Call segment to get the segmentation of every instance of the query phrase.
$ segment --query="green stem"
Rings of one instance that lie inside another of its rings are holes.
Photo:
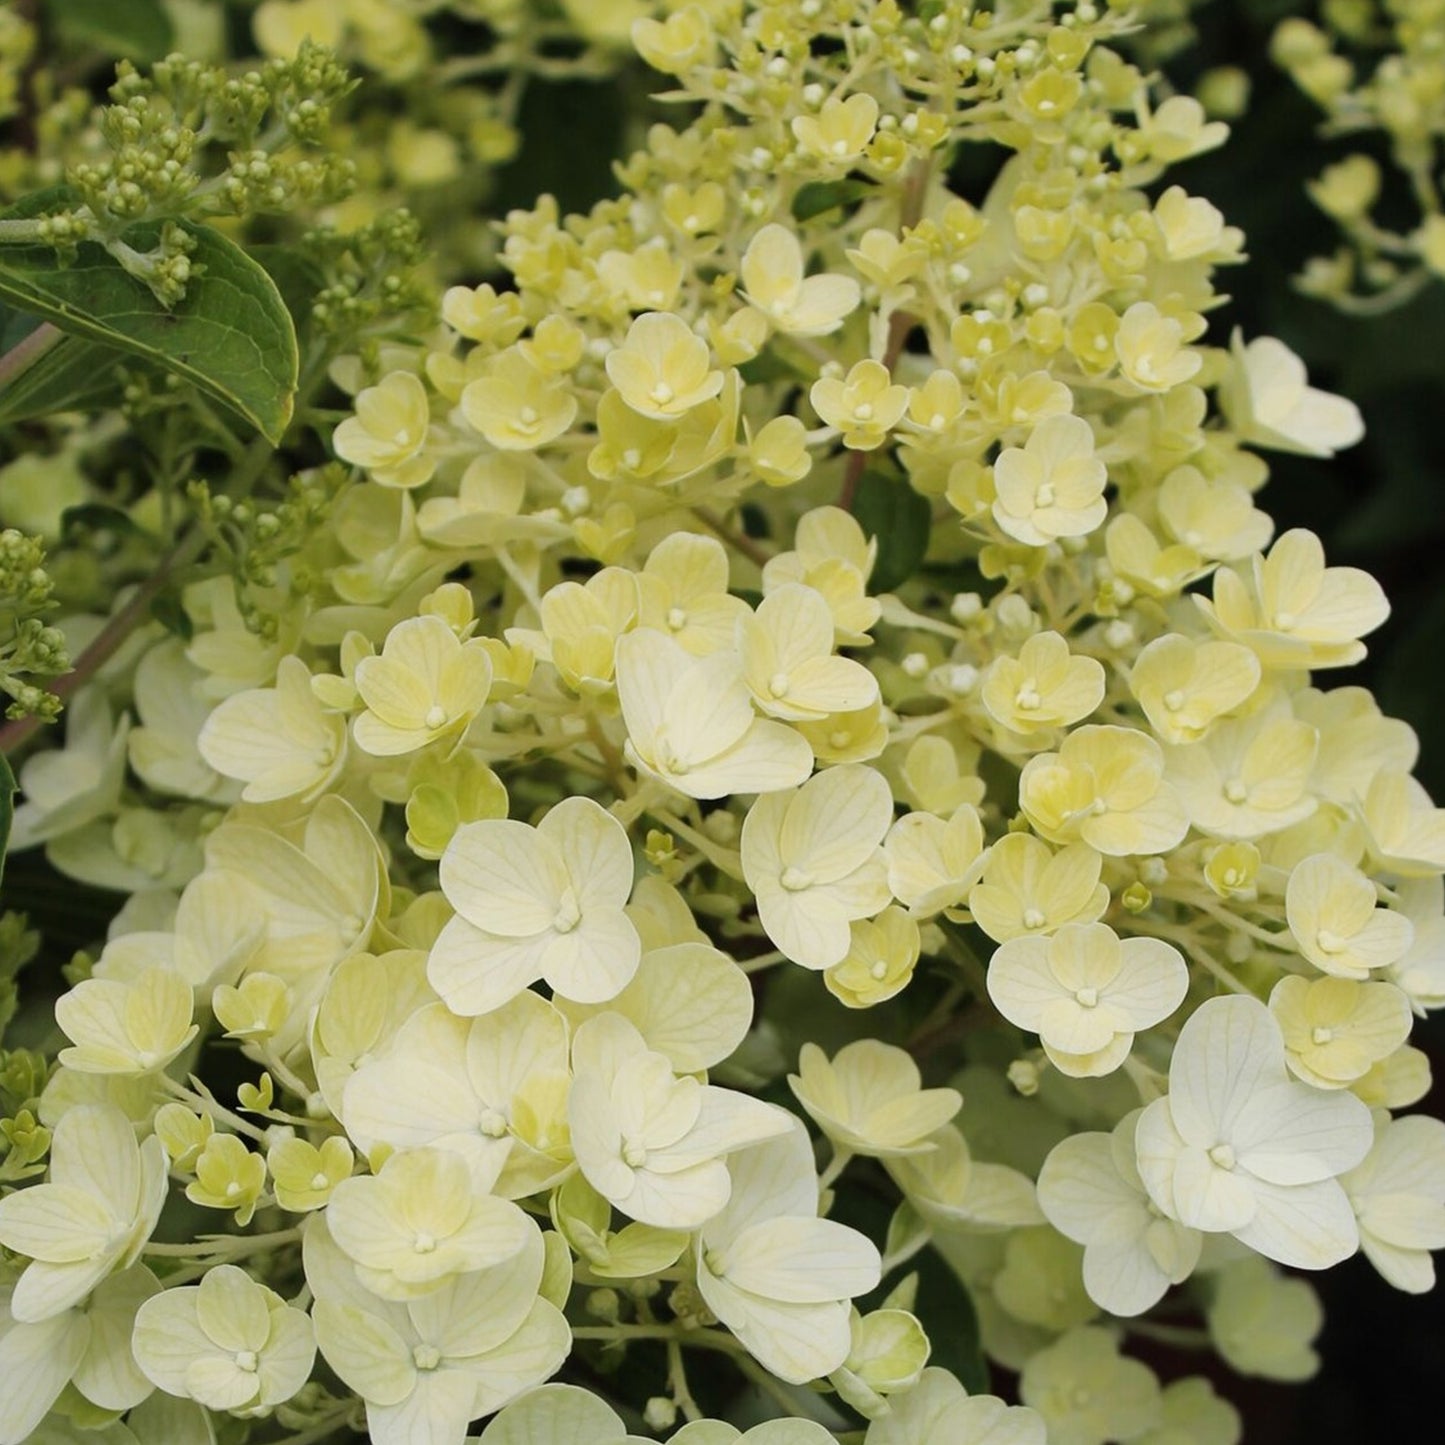
[[[0,219],[0,244],[31,244],[41,240],[41,225],[39,219]]]
[[[142,1252],[149,1257],[179,1258],[190,1259],[206,1257],[231,1257],[242,1256],[299,1242],[302,1237],[302,1229],[297,1227],[285,1230],[245,1236],[212,1236],[192,1244],[147,1244]]]
[[[18,379],[63,339],[64,334],[59,328],[48,322],[43,322],[0,358],[0,391]]]
[[[668,1374],[669,1391],[675,1404],[686,1420],[690,1422],[702,1418],[703,1413],[691,1392],[687,1378],[685,1362],[679,1342],[675,1338],[667,1342]]]
[[[729,526],[726,521],[711,509],[703,506],[693,506],[692,511],[694,516],[724,541],[761,570],[769,560],[768,552],[745,534]]]
[[[742,1361],[747,1356],[744,1347],[729,1336],[704,1331],[684,1330],[669,1325],[612,1325],[608,1326],[583,1326],[572,1329],[573,1339],[591,1340],[614,1344],[636,1341],[675,1341],[683,1347],[707,1349],[731,1355]]]

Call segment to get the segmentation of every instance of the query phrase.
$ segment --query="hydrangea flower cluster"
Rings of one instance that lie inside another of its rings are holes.
[[[1398,1289],[1427,1291],[1445,1235],[1445,1123],[1408,1111],[1430,1087],[1411,1021],[1445,1004],[1445,817],[1415,780],[1416,736],[1330,672],[1357,663],[1389,610],[1379,585],[1257,506],[1270,448],[1323,458],[1360,440],[1361,417],[1273,337],[1207,340],[1217,269],[1242,261],[1244,236],[1165,172],[1227,137],[1188,96],[1162,98],[1122,49],[1130,15],[1086,0],[983,10],[961,0],[714,0],[564,8],[626,32],[677,108],[620,167],[621,195],[569,216],[547,197],[498,223],[504,279],[447,288],[430,331],[360,346],[331,370],[352,401],[330,439],[345,478],[326,520],[264,577],[195,576],[175,633],[148,626],[73,698],[63,744],[25,757],[11,847],[129,899],[54,1006],[59,1055],[7,1054],[0,1232],[0,1445],[67,1439],[71,1421],[107,1443],[370,1439],[388,1445],[616,1444],[1233,1445],[1241,1420],[1202,1373],[1162,1382],[1135,1347],[1189,1323],[1237,1373],[1307,1378],[1320,1310],[1304,1279],[1360,1251]],[[1019,1375],[1013,1404],[931,1361],[925,1268],[967,1288],[990,1359]],[[255,16],[265,44],[341,19],[342,6],[268,0]],[[721,1375],[751,1388],[752,1416],[725,1414]],[[999,162],[976,192],[957,166],[976,151]]]
[[[1310,198],[1340,228],[1343,243],[1333,255],[1313,258],[1299,279],[1302,288],[1356,314],[1376,313],[1401,306],[1445,273],[1445,194],[1440,167],[1440,145],[1445,136],[1445,46],[1439,0],[1353,0],[1347,4],[1323,7],[1320,25],[1298,15],[1280,22],[1271,41],[1271,56],[1325,115],[1325,134],[1357,140],[1374,134],[1386,144],[1398,176],[1390,178],[1367,148],[1355,149],[1325,169],[1309,187]],[[1408,197],[1408,225],[1401,225],[1381,199],[1396,184]]]

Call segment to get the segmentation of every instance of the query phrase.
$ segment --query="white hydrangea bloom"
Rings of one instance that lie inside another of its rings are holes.
[[[890,892],[918,919],[960,907],[979,878],[989,858],[978,809],[965,802],[947,820],[927,812],[911,812],[898,819],[890,829],[884,844]]]
[[[768,592],[754,613],[738,619],[737,643],[745,681],[758,708],[766,715],[788,721],[816,721],[831,714],[857,711],[875,705],[880,695],[874,675],[860,663],[834,655],[834,621],[827,599],[815,589],[800,583],[786,583]]]
[[[660,631],[644,627],[620,637],[616,646],[617,690],[628,732],[626,755],[633,765],[690,797],[709,799],[733,793],[766,792],[799,785],[812,770],[812,753],[804,737],[785,724],[756,716],[737,654],[723,651],[697,658]]]
[[[255,804],[293,798],[309,802],[327,789],[337,778],[347,758],[347,736],[345,715],[326,710],[312,691],[310,669],[296,656],[285,656],[279,663],[274,686],[239,692],[219,703],[206,719],[198,740],[199,754],[216,773],[243,782],[242,799]]]
[[[650,1050],[635,1026],[619,1014],[603,1013],[581,1024],[573,1043],[574,1076],[569,1101],[571,1136],[580,1169],[595,1189],[631,1218],[666,1229],[694,1229],[718,1213],[727,1201],[731,1185],[723,1156],[787,1131],[793,1123],[787,1112],[738,1092],[700,1083],[692,1076],[677,1077],[667,1056]]]
[[[1362,818],[1370,840],[1370,850],[1384,868],[1408,878],[1428,877],[1445,871],[1445,810],[1436,807],[1425,788],[1409,773],[1393,769],[1380,769],[1372,779],[1364,799]]]
[[[429,957],[428,978],[453,1011],[476,1016],[497,1009],[539,978],[564,997],[589,1004],[613,998],[633,977],[642,951],[636,930],[623,911],[633,884],[633,855],[623,826],[591,799],[575,797],[555,805],[535,828],[509,819],[484,820],[459,827],[440,863],[441,887],[458,914],[439,935]]]
[[[119,803],[126,768],[129,721],[124,715],[117,723],[103,687],[96,683],[80,689],[67,707],[65,747],[37,750],[18,768],[18,783],[24,799],[15,806],[9,840],[9,850],[16,853],[73,831],[114,811]]]
[[[1162,1417],[1160,1387],[1152,1371],[1144,1363],[1121,1356],[1114,1332],[1098,1326],[1083,1326],[1063,1335],[1053,1344],[1030,1355],[1021,1373],[1020,1397],[1046,1420],[1049,1445],[1103,1445],[1107,1441],[1130,1440],[1154,1427]]]
[[[137,1405],[151,1393],[153,1386],[137,1367],[130,1345],[135,1316],[142,1304],[161,1289],[153,1274],[142,1266],[134,1266],[103,1280],[85,1303],[32,1323],[17,1322],[10,1309],[11,1286],[0,1287],[0,1377],[6,1384],[0,1395],[0,1445],[23,1445],[34,1440],[36,1428],[69,1384],[87,1400],[103,1411],[125,1411]]]
[[[826,273],[805,277],[803,251],[794,230],[776,223],[762,227],[752,238],[741,260],[740,273],[746,299],[766,316],[775,329],[785,335],[818,336],[834,332],[858,305],[862,293],[857,280],[844,275]]]
[[[801,1106],[839,1148],[861,1155],[891,1157],[928,1152],[937,1146],[928,1138],[949,1122],[962,1106],[962,1096],[952,1088],[923,1089],[918,1066],[906,1050],[871,1039],[861,1039],[843,1047],[831,1061],[816,1044],[804,1043],[799,1055],[799,1072],[789,1076],[789,1083]]]
[[[1135,1034],[1163,1022],[1183,1001],[1188,988],[1188,968],[1177,949],[1161,940],[1138,936],[1121,940],[1107,924],[1066,924],[1050,937],[1018,937],[999,946],[986,973],[989,996],[1007,1020],[1039,1036],[1050,1061],[1062,1072],[1077,1078],[1111,1073],[1130,1054]]]
[[[1348,1091],[1324,1092],[1292,1080],[1285,1065],[1283,1035],[1266,1005],[1251,997],[1236,995],[1212,999],[1200,1006],[1182,1028],[1170,1067],[1168,1095],[1147,1106],[1137,1126],[1138,1170],[1153,1202],[1169,1217],[1194,1229],[1227,1233],[1267,1257],[1298,1268],[1323,1269],[1349,1256],[1359,1245],[1358,1229],[1338,1176],[1364,1159],[1373,1135],[1368,1109]]]
[[[413,752],[445,737],[458,739],[487,702],[493,668],[485,643],[477,638],[463,641],[441,616],[427,614],[403,620],[388,632],[380,655],[362,657],[355,667],[355,687],[366,707],[353,724],[356,743],[370,755],[384,757]]]
[[[1364,874],[1335,855],[1322,853],[1307,857],[1292,869],[1286,889],[1286,917],[1301,954],[1325,974],[1359,980],[1369,977],[1370,971],[1396,964],[1406,954],[1413,939],[1413,928],[1408,917],[1379,906],[1374,884]]]
[[[1389,614],[1389,604],[1379,583],[1365,571],[1348,567],[1327,567],[1320,538],[1306,529],[1292,529],[1278,538],[1267,554],[1253,557],[1248,578],[1238,568],[1222,567],[1215,573],[1212,600],[1196,594],[1194,600],[1215,633],[1253,649],[1266,669],[1315,669],[1353,665],[1365,657],[1366,647],[1359,639],[1381,626]]]
[[[1391,1121],[1383,1110],[1375,1114],[1375,1142],[1363,1162],[1340,1179],[1357,1216],[1363,1253],[1389,1283],[1404,1291],[1418,1294],[1428,1292],[1435,1285],[1435,1268],[1429,1252],[1445,1248],[1445,1122],[1421,1114]]]
[[[562,1312],[539,1295],[546,1255],[541,1233],[532,1227],[528,1245],[503,1264],[454,1278],[432,1293],[407,1303],[383,1300],[361,1286],[352,1263],[328,1235],[324,1214],[314,1216],[303,1243],[306,1277],[316,1299],[313,1314],[319,1350],[341,1379],[365,1401],[369,1431],[375,1445],[415,1445],[416,1441],[462,1442],[471,1419],[492,1412],[554,1373],[570,1350],[571,1334]]]
[[[449,1277],[499,1264],[515,1255],[529,1241],[528,1222],[519,1206],[491,1194],[504,1159],[501,1150],[464,1158],[458,1152],[429,1147],[392,1153],[374,1175],[358,1175],[342,1180],[332,1191],[326,1214],[332,1238],[355,1263],[359,1280],[371,1291],[387,1299],[408,1300],[430,1292]]]
[[[1246,345],[1238,328],[1232,336],[1232,368],[1220,392],[1228,418],[1244,443],[1316,457],[1328,457],[1359,442],[1365,433],[1360,411],[1351,400],[1308,386],[1305,364],[1284,343],[1273,337],[1258,337]]]
[[[54,1126],[47,1182],[17,1191],[0,1200],[0,1244],[30,1259],[14,1289],[9,1308],[15,1320],[32,1324],[59,1314],[77,1304],[108,1275],[133,1265],[150,1236],[167,1195],[167,1161],[160,1140],[153,1135],[138,1145],[130,1120],[114,1105],[98,1104],[69,1108]]]
[[[627,1433],[624,1423],[604,1401],[590,1391],[576,1386],[556,1383],[540,1386],[503,1408],[488,1424],[479,1438],[478,1445],[645,1445],[641,1438]]]
[[[1140,1111],[1134,1110],[1108,1134],[1089,1132],[1074,1134],[1053,1147],[1038,1178],[1038,1204],[1052,1225],[1068,1238],[1084,1246],[1083,1281],[1091,1299],[1114,1315],[1134,1316],[1154,1306],[1171,1285],[1180,1283],[1190,1275],[1199,1259],[1203,1238],[1198,1231],[1164,1217],[1148,1196],[1137,1168],[1135,1134]]]
[[[811,1146],[800,1122],[781,1137],[738,1153],[727,1162],[733,1188],[727,1206],[700,1230],[697,1246],[698,1286],[707,1305],[767,1370],[792,1383],[803,1383],[829,1374],[845,1362],[851,1349],[850,1299],[877,1286],[882,1265],[877,1250],[863,1235],[841,1224],[817,1217],[818,1193]]]
[[[431,1145],[456,1150],[469,1159],[495,1154],[504,1160],[494,1189],[505,1198],[522,1198],[555,1184],[573,1165],[567,1136],[566,1103],[570,1082],[568,1028],[557,1008],[529,990],[500,1008],[473,1020],[459,1018],[439,1003],[420,1009],[400,1030],[383,1056],[360,1063],[344,1086],[342,1117],[351,1140],[367,1155],[380,1145],[409,1150]]]
[[[218,802],[231,802],[238,789],[203,760],[198,745],[200,734],[212,712],[211,704],[196,691],[203,672],[186,658],[183,641],[173,637],[151,648],[140,661],[135,674],[135,706],[141,722],[128,735],[128,753],[131,767],[152,789],[179,797]]]
[[[886,867],[880,844],[892,820],[892,796],[887,783],[876,770],[862,765],[844,764],[820,773],[799,789],[768,794],[752,805],[740,834],[743,875],[756,896],[759,918],[770,939],[793,961],[820,971],[842,961],[850,946],[849,922],[878,913],[889,901]]]
[[[194,1400],[212,1410],[260,1415],[291,1398],[309,1378],[315,1355],[315,1339],[310,1317],[236,1267],[224,1264],[206,1272],[198,1286],[164,1290],[146,1302],[137,1315],[132,1344],[138,1363],[149,1379],[169,1394]]]
[[[918,1213],[930,1224],[942,1230],[1003,1231],[1043,1223],[1033,1181],[1018,1170],[1005,1165],[973,1160],[965,1136],[951,1123],[928,1138],[929,1151],[885,1159],[885,1167]]]
[[[56,1021],[73,1045],[60,1051],[59,1060],[65,1067],[96,1074],[145,1074],[164,1069],[195,1037],[199,1028],[192,1022],[193,998],[189,982],[165,968],[148,968],[132,981],[92,978],[83,980],[55,1002]]]
[[[1298,1382],[1312,1378],[1321,1364],[1313,1345],[1324,1324],[1324,1314],[1318,1294],[1306,1280],[1286,1275],[1263,1258],[1251,1257],[1229,1262],[1215,1274],[1214,1289],[1205,1312],[1210,1339],[1225,1361],[1240,1375],[1284,1382]]]
[[[1212,1382],[1202,1377],[1194,1376],[1174,1381],[1163,1389],[1161,1396],[1162,1415],[1159,1425],[1137,1438],[1137,1445],[1238,1445],[1243,1437],[1243,1424],[1239,1412],[1232,1403],[1216,1394]]]
[[[924,1370],[916,1387],[892,1399],[888,1413],[872,1421],[865,1437],[865,1445],[1045,1445],[1047,1434],[1045,1421],[1036,1411],[1022,1406],[1010,1406],[994,1395],[970,1396],[952,1372],[934,1366]]]

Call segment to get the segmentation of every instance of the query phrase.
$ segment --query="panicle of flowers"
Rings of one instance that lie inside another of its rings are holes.
[[[1395,1286],[1428,1289],[1445,1232],[1445,1124],[1406,1111],[1430,1086],[1411,1020],[1445,1004],[1445,817],[1411,775],[1419,743],[1363,689],[1315,677],[1357,663],[1389,610],[1378,584],[1257,506],[1268,448],[1324,457],[1359,440],[1361,418],[1272,337],[1207,342],[1217,269],[1243,260],[1244,236],[1166,172],[1227,137],[1194,99],[1160,95],[1119,48],[1129,17],[1085,2],[981,11],[959,0],[716,0],[673,8],[564,6],[579,26],[619,13],[674,110],[619,167],[622,195],[570,216],[549,197],[497,224],[502,275],[446,289],[434,327],[369,336],[331,369],[352,403],[329,439],[349,482],[319,501],[303,481],[293,518],[213,495],[207,521],[248,573],[190,579],[179,622],[78,692],[63,745],[25,759],[14,843],[131,898],[54,1013],[66,1040],[55,1063],[11,1056],[0,1088],[46,1177],[0,1198],[1,1352],[45,1365],[0,1403],[0,1444],[21,1442],[75,1393],[142,1431],[275,1416],[304,1439],[364,1427],[380,1445],[460,1445],[486,1415],[483,1442],[635,1440],[605,1400],[551,1376],[663,1343],[668,1380],[642,1418],[679,1445],[737,1438],[701,1412],[687,1380],[693,1350],[732,1359],[802,1417],[749,1430],[758,1445],[811,1445],[862,1428],[867,1445],[1241,1438],[1237,1414],[1201,1376],[1162,1383],[1127,1345],[1169,1290],[1237,1369],[1299,1379],[1312,1369],[1317,1298],[1279,1268],[1325,1269],[1360,1249]],[[989,1357],[1021,1376],[1016,1407],[931,1367],[918,1272],[944,1269],[973,1295]],[[151,1238],[179,1195],[216,1228],[181,1244]],[[1001,160],[984,190],[963,195],[952,162],[977,145]],[[878,1240],[842,1221],[862,1189],[895,1206]],[[243,1060],[244,1082],[223,1100],[205,1080],[222,1050]],[[331,7],[266,4],[256,23],[274,26]]]
[[[1302,289],[1355,314],[1376,314],[1402,305],[1445,272],[1445,193],[1442,189],[1441,145],[1445,135],[1445,47],[1441,40],[1442,14],[1436,0],[1360,0],[1356,4],[1322,7],[1319,23],[1299,15],[1280,22],[1271,40],[1271,57],[1324,114],[1323,134],[1353,142],[1379,135],[1398,174],[1387,174],[1367,148],[1353,149],[1325,168],[1308,186],[1310,198],[1340,229],[1343,244],[1332,254],[1312,258],[1297,281]],[[1410,219],[1407,225],[1387,218],[1398,203],[1381,204],[1396,190]]]

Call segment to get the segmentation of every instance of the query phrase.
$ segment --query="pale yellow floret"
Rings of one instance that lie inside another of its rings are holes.
[[[374,756],[392,756],[416,751],[441,738],[460,735],[486,704],[492,678],[491,656],[478,640],[462,642],[453,629],[439,616],[425,615],[402,621],[388,633],[381,655],[362,659],[355,669],[356,688],[366,709],[354,722],[356,744]]]
[[[1015,732],[1028,734],[1070,726],[1092,713],[1103,699],[1106,680],[1103,667],[1096,659],[1071,653],[1067,640],[1056,632],[1041,632],[1027,639],[1017,657],[1001,656],[990,665],[981,690],[982,701],[995,721]]]
[[[1031,824],[1048,840],[1059,843],[1085,842],[1102,854],[1117,856],[1168,852],[1184,839],[1190,820],[1180,796],[1164,778],[1165,758],[1158,744],[1145,734],[1127,728],[1088,725],[1067,735],[1058,753],[1041,754],[1029,760],[1020,778],[1020,803]]]
[[[1107,512],[1103,494],[1107,478],[1105,467],[1095,456],[1094,439],[1088,423],[1076,416],[1054,416],[1036,425],[1024,446],[1004,449],[993,467],[997,498],[992,508],[994,520],[1011,538],[1031,546],[1042,546],[1061,537],[1086,536],[1102,523]]]
[[[850,277],[831,273],[804,276],[804,254],[795,232],[781,225],[771,224],[762,228],[752,239],[741,260],[741,278],[747,300],[765,315],[776,330],[785,335],[820,336],[836,331],[858,304],[861,296],[859,284]]]
[[[374,481],[386,486],[408,489],[423,485],[435,473],[436,459],[427,451],[433,440],[428,397],[423,383],[412,373],[399,371],[388,374],[381,382],[360,392],[354,402],[355,415],[340,422],[333,436],[333,447],[339,457],[365,469]]]
[[[796,140],[808,153],[830,164],[844,164],[858,159],[873,137],[880,113],[878,102],[870,95],[860,92],[846,98],[830,97],[815,116],[801,115],[792,120],[791,127]]]
[[[850,1008],[867,1008],[895,996],[910,982],[921,953],[921,938],[918,924],[901,909],[888,906],[874,919],[856,920],[850,926],[850,946],[843,960],[824,971],[824,983],[833,996]]]
[[[1323,972],[1342,978],[1364,980],[1373,971],[1394,964],[1408,951],[1414,930],[1407,917],[1379,906],[1374,885],[1362,872],[1332,854],[1319,854],[1301,861],[1291,872],[1286,893],[1286,914],[1290,930],[1302,955]]]
[[[519,348],[500,354],[476,380],[470,381],[460,394],[461,415],[490,445],[504,451],[533,451],[555,440],[570,427],[577,414],[578,402],[564,380],[539,368]]]
[[[1301,1079],[1320,1088],[1341,1088],[1356,1081],[1396,1051],[1408,1038],[1412,1018],[1407,997],[1390,983],[1358,982],[1344,977],[1327,977],[1310,980],[1291,974],[1277,983],[1268,1002],[1284,1036],[1287,1065]]]
[[[1043,841],[1027,833],[1010,833],[993,845],[984,862],[981,878],[968,893],[968,907],[975,921],[989,937],[1001,943],[1013,938],[1056,932],[1064,924],[1097,922],[1109,905],[1109,888],[1100,881],[1103,859],[1093,848],[1081,843],[1071,844],[1055,853]]]
[[[812,405],[824,423],[841,431],[844,445],[855,450],[874,450],[883,445],[889,432],[904,417],[910,397],[909,387],[894,383],[888,370],[877,361],[866,359],[854,364],[845,377],[823,377],[814,383],[809,394]]]
[[[841,1150],[874,1157],[895,1157],[932,1150],[928,1137],[948,1123],[962,1106],[962,1096],[950,1088],[923,1089],[918,1067],[905,1049],[864,1038],[842,1048],[831,1060],[815,1043],[803,1045],[796,1074],[788,1075],[791,1089],[806,1112]]]
[[[723,388],[724,372],[710,368],[709,346],[675,315],[648,311],[633,322],[622,345],[609,352],[605,362],[607,374],[628,407],[645,417],[666,421],[683,417],[692,409],[718,395]]]

